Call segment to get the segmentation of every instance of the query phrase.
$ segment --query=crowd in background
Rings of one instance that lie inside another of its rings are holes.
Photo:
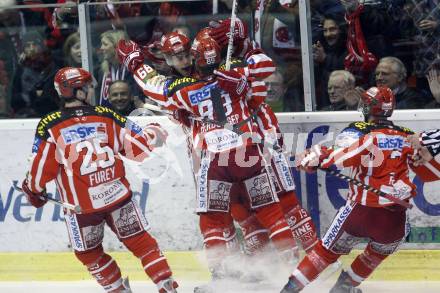
[[[64,66],[81,66],[81,52],[77,3],[82,2],[102,2],[90,6],[90,29],[93,52],[93,73],[97,80],[97,104],[109,106],[125,115],[142,105],[145,101],[125,68],[119,64],[115,52],[115,46],[120,39],[131,39],[141,45],[147,62],[154,66],[159,73],[169,74],[169,69],[160,51],[160,39],[163,34],[172,31],[179,31],[191,38],[212,19],[223,19],[230,16],[232,0],[218,0],[218,15],[212,15],[213,4],[211,0],[201,1],[118,4],[114,1],[74,1],[58,0],[48,1],[0,0],[0,118],[22,118],[39,117],[60,107],[53,84],[53,78],[58,69]],[[312,41],[316,100],[316,110],[331,111],[356,109],[362,90],[374,85],[386,85],[392,89],[396,97],[398,109],[440,108],[440,0],[310,0]],[[304,102],[298,2],[294,0],[266,0],[263,5],[265,10],[258,24],[261,36],[260,45],[277,64],[277,72],[267,79],[268,93],[267,101],[276,112],[304,111]],[[238,17],[248,24],[250,37],[253,38],[254,14],[259,1],[238,0]],[[59,4],[58,7],[34,6],[36,4]],[[12,9],[12,5],[27,5],[26,8]]]

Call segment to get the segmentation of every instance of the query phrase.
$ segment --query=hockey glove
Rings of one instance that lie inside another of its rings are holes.
[[[47,199],[44,199],[41,195],[45,194],[45,191],[44,191],[40,193],[36,193],[32,192],[28,186],[28,181],[26,178],[22,183],[22,191],[24,192],[29,203],[36,208],[41,208],[45,203],[46,205]]]
[[[295,155],[295,167],[308,173],[312,173],[316,171],[316,170],[324,159],[327,158],[330,152],[325,146],[315,145],[311,147],[313,148],[308,149],[302,153]]]
[[[118,58],[120,63],[124,65],[131,73],[134,73],[137,68],[141,66],[144,62],[144,57],[142,52],[140,48],[136,43],[132,41],[120,40],[117,45],[117,50],[116,48]]]
[[[236,71],[232,70],[227,71],[225,70],[214,70],[214,74],[216,75],[219,88],[225,91],[230,95],[232,99],[237,99],[241,97],[246,94],[249,89],[249,85],[247,80],[245,76]]]
[[[168,136],[168,132],[158,123],[150,123],[144,128],[144,132],[148,139],[148,142],[150,146],[154,148],[163,146],[166,142]]]
[[[228,45],[229,38],[228,37],[230,31],[231,19],[229,18],[225,20],[215,21],[211,21],[208,25],[212,28],[210,34],[210,35],[218,44],[222,49]],[[236,18],[234,25],[233,41],[235,46],[240,46],[247,39],[248,35],[248,31],[247,26],[243,21],[238,18]]]

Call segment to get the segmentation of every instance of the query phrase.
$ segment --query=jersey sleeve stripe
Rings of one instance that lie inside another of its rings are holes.
[[[41,158],[38,159],[36,169],[37,167],[36,174],[34,180],[34,182],[33,189],[37,191],[38,192],[42,192],[44,189],[45,182],[41,182],[44,169],[44,166],[46,162],[48,153],[49,152],[50,144],[47,142],[45,142],[45,145],[42,153]],[[36,160],[38,157],[37,155]]]
[[[59,172],[57,176],[56,185],[57,183],[58,190],[60,194],[62,201],[67,202],[68,202],[67,193],[63,183],[62,180],[61,172]]]
[[[440,171],[436,168],[429,162],[425,163],[426,168],[428,168],[433,174],[439,178],[440,178]]]
[[[251,75],[254,75],[260,73],[271,73],[275,72],[275,67],[265,67],[263,68],[250,68],[249,70]]]
[[[118,154],[120,151],[120,143],[118,137],[117,131],[117,127],[115,123],[113,123],[113,137],[114,143],[113,150],[114,154]]]
[[[367,148],[373,144],[373,137],[368,137],[368,139],[363,142],[360,146],[355,148],[355,149],[350,151],[351,148],[353,148],[354,144],[353,144],[347,148],[344,148],[338,149],[332,152],[328,158],[324,160],[323,161],[322,165],[331,165],[332,160],[333,161],[335,162],[332,164],[338,165],[342,165],[344,161],[348,159],[348,158],[352,158],[356,156],[362,152]],[[349,151],[347,153],[343,152],[345,151]]]
[[[180,104],[185,107],[185,109],[191,113],[192,113],[192,110],[191,109],[187,104],[183,98],[180,91],[178,91],[177,90],[176,95]]]
[[[151,152],[151,150],[143,144],[133,137],[129,135],[126,135],[126,139],[130,142],[132,143],[136,146],[143,152],[147,154]]]

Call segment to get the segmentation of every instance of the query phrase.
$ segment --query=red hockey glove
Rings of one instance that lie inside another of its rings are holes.
[[[130,72],[134,73],[136,69],[144,63],[144,57],[140,48],[136,43],[132,41],[120,40],[117,45],[117,50],[116,48],[118,58],[120,63],[124,65]]]
[[[248,91],[249,87],[248,81],[245,76],[236,71],[232,70],[227,71],[225,70],[214,70],[214,74],[216,75],[219,88],[229,93],[230,97],[234,99],[242,97]]]
[[[34,193],[29,189],[28,185],[28,181],[26,178],[22,183],[22,191],[24,192],[29,203],[36,208],[39,208],[46,204],[47,200],[39,196],[42,195],[46,192],[38,193]]]
[[[150,123],[144,128],[144,132],[148,139],[149,145],[154,148],[163,146],[166,142],[168,136],[168,132],[158,123]]]
[[[295,154],[295,167],[308,173],[312,173],[316,171],[322,161],[327,158],[330,152],[327,148],[319,145],[315,145],[300,154]]]
[[[222,48],[227,46],[229,40],[228,36],[230,29],[231,19],[229,18],[225,20],[215,21],[211,21],[208,25],[212,28],[210,34],[210,35],[219,45]],[[236,18],[234,26],[234,30],[233,37],[234,45],[238,46],[246,40],[248,36],[248,32],[247,25],[243,21],[238,18]]]

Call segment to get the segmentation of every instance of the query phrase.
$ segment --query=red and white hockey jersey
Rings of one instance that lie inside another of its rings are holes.
[[[392,122],[385,124],[378,124],[362,122],[356,122],[351,124],[346,128],[337,136],[334,149],[330,151],[328,157],[321,162],[321,167],[328,168],[335,164],[338,167],[348,167],[350,172],[349,176],[395,197],[406,200],[416,195],[416,187],[411,181],[409,177],[410,161],[414,151],[406,139],[407,136],[414,133],[408,129],[393,125]],[[348,200],[354,201],[366,206],[376,207],[391,205],[395,204],[386,199],[353,184],[349,185]]]
[[[32,151],[31,167],[28,176],[29,188],[36,193],[42,192],[48,182],[55,179],[62,201],[81,206],[83,213],[89,213],[104,210],[117,204],[131,195],[130,186],[125,176],[125,171],[121,155],[133,160],[143,161],[151,150],[148,143],[148,139],[141,128],[126,118],[108,108],[100,106],[95,107],[85,106],[66,109],[62,111],[53,112],[42,118],[38,124]]]
[[[206,81],[188,77],[164,79],[164,77],[156,76],[150,79],[149,74],[153,70],[145,64],[135,71],[134,78],[143,91],[145,95],[149,97],[163,107],[170,110],[183,109],[198,117],[206,118],[210,120],[217,120],[218,118],[214,113],[214,105],[211,90],[217,86],[217,82],[214,79]],[[250,63],[245,66],[238,66],[243,64],[243,61],[238,61],[232,62],[233,68],[249,78],[252,90],[239,99],[232,99],[227,92],[221,90],[221,102],[227,121],[231,125],[235,125],[240,124],[237,130],[248,135],[256,134],[256,127],[252,122],[250,110],[247,101],[251,99],[264,100],[266,96],[266,88],[263,82],[256,80],[256,77],[263,78],[271,74],[275,69],[272,60],[264,54],[258,54],[248,57]],[[251,142],[248,136],[240,136],[235,132],[213,123],[204,122],[195,124],[192,128],[195,147],[199,145],[213,152],[220,152],[243,146]]]

